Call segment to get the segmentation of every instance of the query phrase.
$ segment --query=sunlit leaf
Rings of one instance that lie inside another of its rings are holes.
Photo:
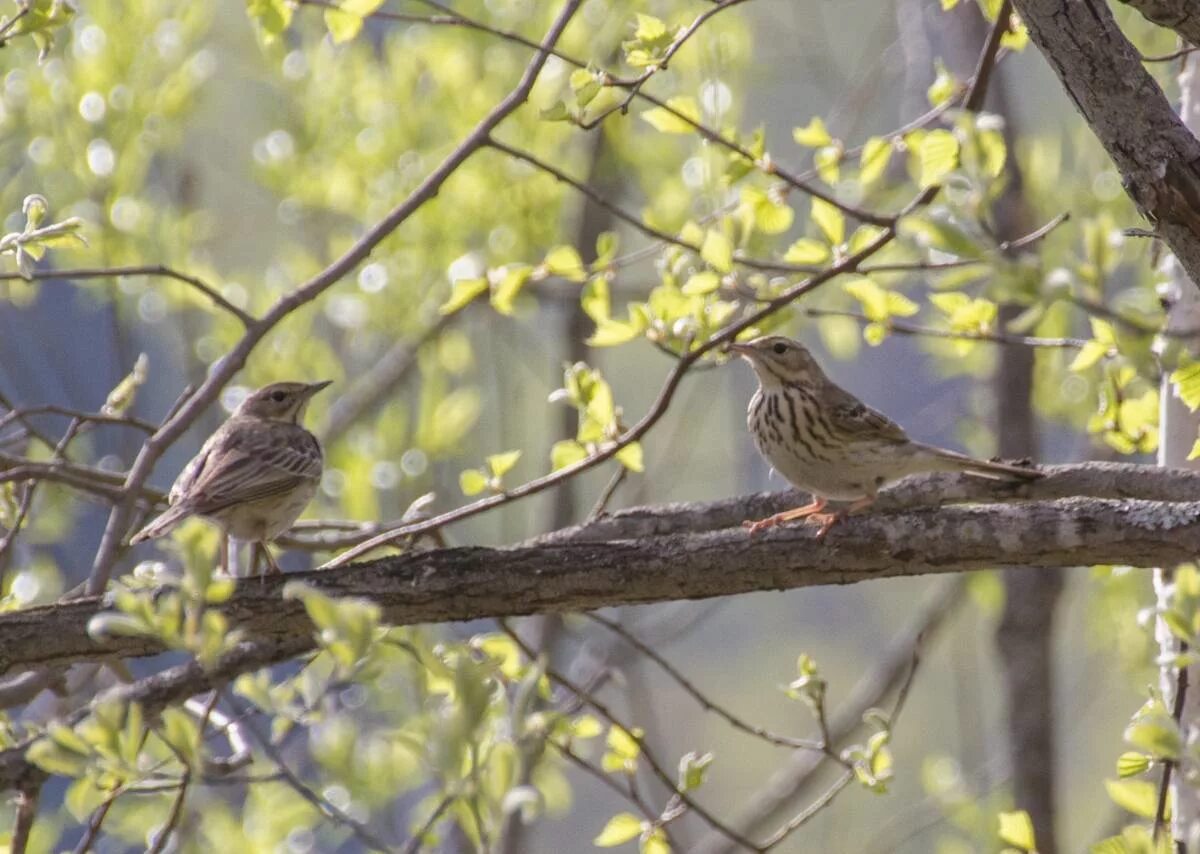
[[[655,107],[645,111],[641,114],[642,118],[660,132],[675,134],[684,134],[693,132],[700,119],[700,111],[695,99],[689,96],[676,96],[667,100],[666,104],[670,109]]]
[[[1110,798],[1116,804],[1129,812],[1144,818],[1153,818],[1157,808],[1157,790],[1155,785],[1149,781],[1131,780],[1105,780],[1105,787]]]
[[[639,836],[643,829],[643,820],[630,813],[624,812],[615,815],[609,820],[599,835],[593,840],[593,844],[598,847],[614,847],[631,841]]]
[[[811,205],[811,218],[832,245],[839,245],[845,240],[845,221],[842,212],[830,203],[820,198],[813,198]]]
[[[1020,810],[1009,812],[1002,812],[998,814],[999,827],[998,834],[1001,841],[1016,848],[1026,851],[1035,851],[1036,847],[1032,820],[1026,811]]]
[[[478,469],[468,469],[461,472],[459,478],[460,490],[467,496],[473,496],[479,494],[488,488],[489,482],[488,474]]]
[[[732,270],[733,262],[733,245],[721,230],[715,229],[709,229],[706,234],[701,249],[701,257],[718,272],[727,273]]]
[[[954,134],[946,130],[938,129],[927,132],[921,141],[920,152],[921,171],[919,183],[922,188],[938,185],[950,172],[957,168],[959,159],[959,143]]]
[[[798,127],[793,130],[793,138],[799,144],[806,147],[817,148],[828,145],[832,142],[832,138],[828,132],[823,119],[818,116],[814,116],[805,127]]]

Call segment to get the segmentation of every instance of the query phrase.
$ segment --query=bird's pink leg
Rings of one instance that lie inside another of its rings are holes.
[[[831,528],[847,516],[853,513],[870,506],[876,499],[876,495],[869,495],[853,502],[849,505],[832,513],[815,513],[807,515],[807,522],[821,525],[815,539],[819,542],[823,541]]]
[[[758,532],[795,519],[811,517],[815,514],[819,514],[827,503],[827,499],[815,495],[813,499],[809,504],[773,515],[756,521],[748,520],[743,522],[743,526],[752,535]]]

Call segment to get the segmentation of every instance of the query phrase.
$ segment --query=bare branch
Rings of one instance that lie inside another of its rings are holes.
[[[87,268],[35,271],[28,275],[17,273],[0,273],[0,281],[11,280],[84,280],[141,276],[170,278],[184,283],[199,292],[216,306],[233,315],[248,329],[256,322],[251,315],[229,301],[217,291],[198,277],[178,271],[164,265],[141,265],[100,268]]]

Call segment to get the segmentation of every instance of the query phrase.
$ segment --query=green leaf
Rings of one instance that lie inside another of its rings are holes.
[[[1108,354],[1109,347],[1097,341],[1089,341],[1078,352],[1068,367],[1068,371],[1077,372],[1086,370],[1096,364]]]
[[[733,247],[730,241],[723,232],[717,229],[710,229],[706,234],[701,249],[701,258],[720,273],[727,273],[731,271],[733,266]]]
[[[573,439],[567,439],[556,442],[551,449],[551,460],[553,470],[557,470],[587,458],[588,452],[579,442]]]
[[[840,210],[831,204],[819,198],[813,198],[811,205],[811,218],[832,245],[839,245],[845,240],[845,220]]]
[[[665,831],[661,826],[654,829],[640,841],[640,854],[672,854],[671,850]]]
[[[448,300],[440,306],[439,312],[444,315],[452,314],[460,310],[473,301],[488,290],[489,284],[485,277],[466,279],[458,279],[453,283],[451,294]]]
[[[689,752],[680,757],[678,769],[678,788],[682,791],[690,791],[698,788],[703,785],[708,769],[712,762],[714,757],[712,753],[706,753],[698,756],[695,752]]]
[[[844,285],[844,290],[859,300],[865,314],[871,321],[882,322],[893,316],[910,316],[919,312],[919,306],[909,298],[899,292],[887,290],[871,279],[860,276],[852,279]]]
[[[628,812],[623,812],[615,815],[609,820],[599,835],[593,840],[593,844],[598,847],[614,847],[628,842],[638,837],[642,833],[643,827],[642,819]]]
[[[754,227],[765,234],[773,235],[783,233],[790,228],[794,220],[794,210],[771,192],[765,192],[755,187],[746,186],[741,189],[742,204],[741,209],[742,215],[753,222]]]
[[[640,473],[644,471],[643,452],[642,445],[638,442],[632,442],[616,452],[615,457],[625,468],[635,472]]]
[[[1183,739],[1173,718],[1163,713],[1150,713],[1136,718],[1125,730],[1124,738],[1130,745],[1158,758],[1167,759],[1177,759],[1183,747]]]
[[[611,318],[611,301],[608,280],[603,276],[594,276],[585,284],[581,294],[581,308],[598,326]]]
[[[334,43],[339,44],[353,40],[361,31],[363,24],[363,17],[341,9],[327,8],[324,13],[324,20]]]
[[[596,241],[596,258],[593,264],[593,271],[609,266],[615,258],[619,247],[619,233],[612,231],[605,231],[598,235]]]
[[[1034,831],[1031,819],[1027,812],[1023,810],[1010,812],[1002,812],[998,814],[999,824],[998,837],[1007,844],[1025,851],[1036,851]]]
[[[583,282],[588,278],[579,252],[575,247],[568,245],[561,245],[549,250],[543,262],[549,272],[570,281]]]
[[[977,135],[977,142],[983,156],[983,170],[989,177],[996,178],[1002,173],[1007,157],[1007,145],[1002,132],[997,130],[984,130]]]
[[[634,339],[641,335],[641,331],[635,324],[622,321],[607,320],[597,326],[596,331],[586,340],[590,347],[605,347],[618,346]]]
[[[509,315],[513,314],[514,301],[530,278],[534,269],[531,266],[524,264],[508,266],[498,285],[493,289],[490,300],[493,307],[502,314]]]
[[[843,155],[843,149],[838,145],[829,145],[821,148],[814,155],[814,164],[819,177],[827,184],[832,185],[836,184],[840,176],[840,165]]]
[[[479,469],[468,469],[461,472],[459,478],[461,491],[467,496],[474,496],[484,491],[489,486],[489,479],[487,474],[483,471]]]
[[[498,479],[503,477],[508,471],[512,469],[522,454],[522,450],[514,450],[507,452],[491,455],[486,458],[486,462],[494,477]]]
[[[1128,811],[1143,818],[1152,818],[1156,815],[1157,803],[1157,791],[1155,785],[1149,781],[1135,780],[1105,780],[1105,787],[1111,800],[1119,806]]]
[[[264,41],[271,42],[289,27],[292,19],[293,7],[287,0],[248,0],[247,5],[248,16],[257,23],[262,32]]]
[[[539,109],[539,119],[550,122],[563,121],[567,121],[571,119],[571,115],[563,101],[560,100],[547,107]]]
[[[806,126],[793,129],[793,137],[796,143],[805,147],[816,148],[829,145],[833,141],[821,117],[815,115]]]
[[[923,189],[938,184],[958,166],[960,145],[953,133],[943,129],[936,129],[925,134],[921,141],[919,153],[921,168],[919,184]]]
[[[1089,319],[1094,339],[1103,344],[1111,346],[1116,346],[1117,342],[1117,338],[1115,329],[1112,323],[1102,319],[1093,317]]]
[[[602,88],[602,82],[591,69],[577,69],[569,76],[569,83],[575,95],[577,107],[586,107],[596,96]]]
[[[860,154],[859,179],[864,186],[870,185],[882,177],[889,163],[893,149],[893,145],[889,140],[879,137],[871,137],[865,143]]]
[[[700,111],[695,99],[689,96],[676,96],[669,99],[666,103],[671,110],[660,107],[650,109],[642,113],[641,117],[656,129],[663,133],[680,134],[692,133],[700,120]],[[679,116],[686,117],[690,122]]]
[[[1200,457],[1200,437],[1194,443],[1186,459],[1189,461]]]
[[[1141,753],[1131,751],[1120,754],[1116,764],[1118,776],[1124,778],[1138,775],[1148,770],[1152,762],[1151,757]]]
[[[650,15],[637,13],[637,26],[633,38],[642,43],[657,42],[667,37],[667,29],[665,23],[660,19]]]
[[[720,287],[721,279],[717,273],[710,271],[701,271],[690,276],[681,289],[682,293],[689,296],[698,295],[702,296],[716,291]]]
[[[1170,380],[1176,387],[1176,391],[1179,398],[1190,410],[1195,411],[1200,405],[1200,361],[1187,362],[1171,373]]]
[[[954,95],[958,87],[958,82],[954,76],[940,60],[936,63],[937,73],[934,81],[927,90],[927,97],[930,105],[935,107],[942,104]]]
[[[829,248],[826,244],[815,239],[806,237],[799,239],[792,244],[784,255],[784,262],[802,265],[816,265],[825,263],[831,256]]]

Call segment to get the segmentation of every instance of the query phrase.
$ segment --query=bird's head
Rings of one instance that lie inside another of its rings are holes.
[[[730,344],[728,349],[749,361],[762,384],[768,386],[790,384],[805,385],[825,380],[825,375],[806,347],[795,341],[782,336],[763,336],[747,342]]]
[[[316,383],[282,382],[270,384],[249,394],[237,409],[234,415],[255,417],[268,420],[299,423],[312,396],[329,385],[331,381],[325,381]]]

